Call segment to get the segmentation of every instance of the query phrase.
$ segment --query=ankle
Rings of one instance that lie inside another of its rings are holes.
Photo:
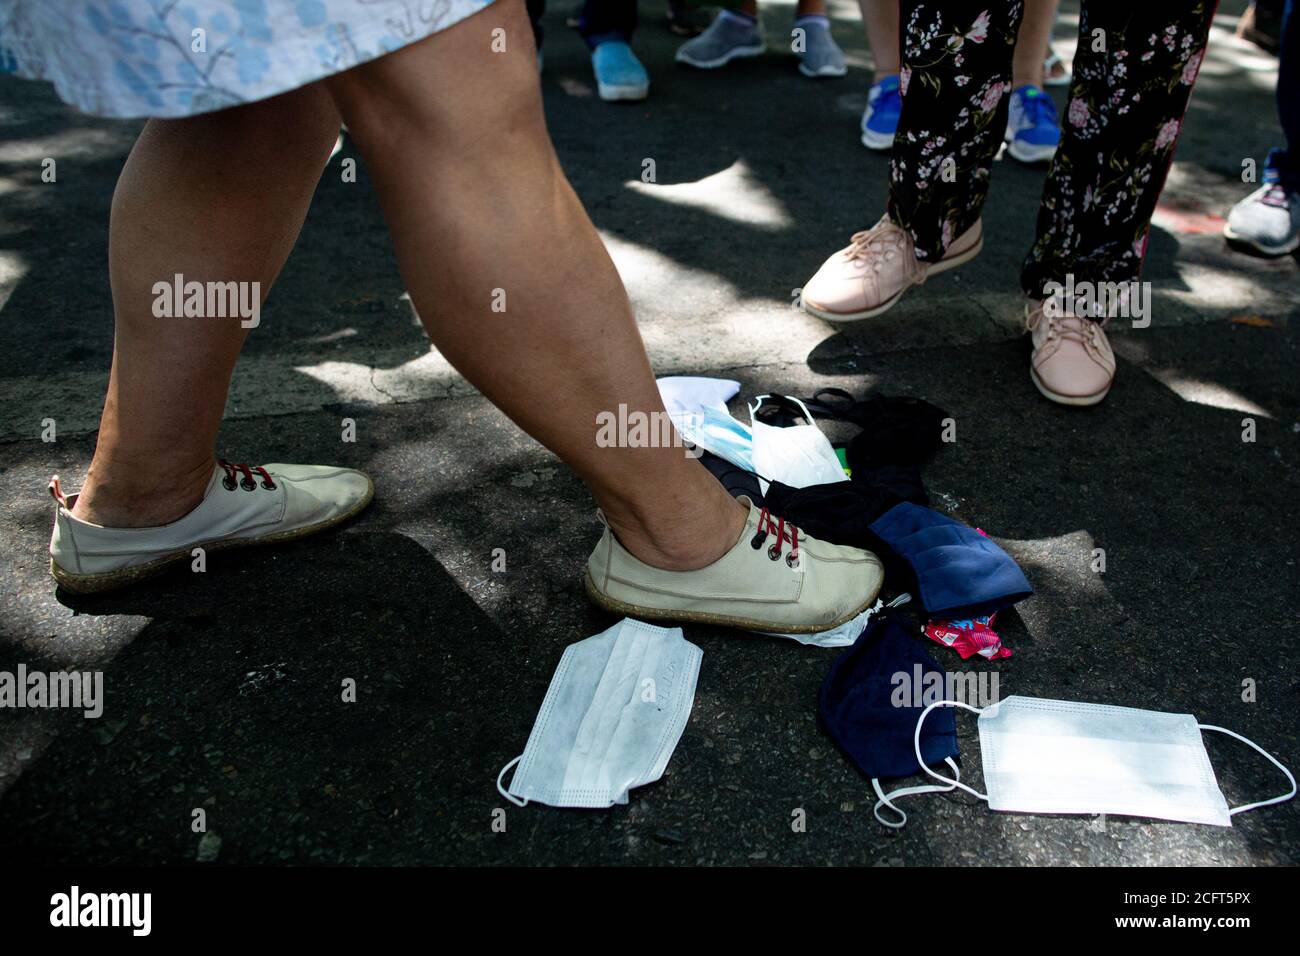
[[[86,522],[109,528],[154,527],[170,523],[193,511],[203,499],[215,466],[215,457],[195,464],[161,471],[120,462],[95,460],[71,510],[75,518]]]
[[[655,568],[678,571],[698,570],[717,561],[736,544],[745,525],[748,510],[718,485],[718,496],[709,495],[707,500],[696,499],[684,513],[660,514],[643,517],[623,508],[603,506],[606,520],[622,546],[639,560]]]

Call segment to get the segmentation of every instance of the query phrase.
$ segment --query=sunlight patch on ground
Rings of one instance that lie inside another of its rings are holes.
[[[688,183],[658,184],[632,180],[624,184],[631,190],[660,201],[701,211],[726,220],[771,230],[789,228],[794,222],[780,201],[755,177],[745,160],[738,160],[726,169],[697,181]]]
[[[0,309],[1,311],[21,280],[27,274],[29,267],[25,258],[21,255],[12,251],[0,250]]]
[[[1173,369],[1146,368],[1147,372],[1186,401],[1217,408],[1259,416],[1270,420],[1276,417],[1260,406],[1233,390],[1219,384],[1184,375]]]

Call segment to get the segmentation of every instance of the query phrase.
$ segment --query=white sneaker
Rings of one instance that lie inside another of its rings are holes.
[[[697,622],[784,634],[825,632],[851,620],[874,603],[883,583],[883,564],[870,551],[828,543],[808,536],[792,524],[772,517],[766,509],[756,508],[745,496],[737,500],[750,508],[745,528],[731,549],[711,565],[692,571],[669,571],[649,566],[625,550],[607,525],[588,562],[584,582],[589,598],[607,611],[644,620]]]
[[[1300,248],[1300,191],[1285,188],[1279,181],[1266,181],[1260,188],[1233,206],[1227,218],[1223,232],[1226,239],[1235,244],[1248,247],[1266,256],[1282,256]]]
[[[78,495],[65,496],[57,475],[52,478],[48,488],[58,504],[50,547],[52,575],[60,585],[76,593],[91,593],[119,588],[154,575],[171,564],[191,558],[192,549],[200,547],[207,552],[228,547],[279,542],[306,536],[340,523],[366,508],[373,496],[373,484],[367,476],[355,470],[326,466],[283,464],[251,466],[220,461],[199,504],[193,511],[168,525],[143,528],[107,528],[81,520],[71,513]]]

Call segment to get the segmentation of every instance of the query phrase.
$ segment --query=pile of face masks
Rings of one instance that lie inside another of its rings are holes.
[[[1294,798],[1297,784],[1290,770],[1256,744],[1222,727],[1199,724],[1191,715],[1015,696],[983,708],[952,700],[946,672],[920,645],[917,627],[895,609],[909,598],[905,593],[887,606],[880,601],[849,623],[818,635],[778,635],[821,647],[851,647],[834,661],[817,695],[819,720],[828,734],[870,781],[878,798],[873,813],[884,826],[903,827],[907,818],[896,802],[904,796],[962,789],[1004,812],[1111,814],[1230,826],[1232,815]],[[627,803],[629,790],[661,778],[690,715],[702,654],[681,632],[628,619],[565,650],[523,751],[498,774],[497,787],[505,798],[522,807],[533,801],[564,807],[598,808]],[[1011,558],[982,534],[911,501],[822,491],[799,500],[791,491],[849,480],[804,402],[785,398],[808,422],[781,427],[758,420],[765,395],[751,407],[748,427],[732,417],[724,405],[740,386],[724,379],[660,379],[665,404],[684,438],[747,472],[777,481],[780,495],[829,519],[829,504],[851,509],[867,501],[881,507],[852,533],[875,536],[866,546],[887,549],[911,571],[926,611],[940,616],[988,614],[1033,592]],[[1248,744],[1281,770],[1291,785],[1288,793],[1232,809],[1219,789],[1200,731],[1218,731]],[[961,781],[954,707],[977,712],[985,794]],[[976,633],[979,620],[931,622],[931,640],[992,659],[1011,653]],[[918,409],[885,403],[899,441],[911,441],[910,457],[924,456],[930,439],[909,438],[905,423]],[[884,792],[880,782],[922,773],[939,782]],[[889,468],[862,446],[856,454],[864,468]],[[854,403],[848,411],[866,416],[872,403]],[[508,789],[501,781],[517,765]],[[996,639],[985,617],[982,629]],[[935,771],[947,765],[953,777]]]
[[[760,396],[750,407],[750,424],[746,425],[732,417],[724,404],[740,387],[732,381],[682,377],[669,377],[658,380],[661,396],[677,430],[686,441],[757,475],[764,494],[770,481],[778,481],[795,488],[849,480],[829,441],[814,422],[812,413],[796,398],[783,399],[802,410],[804,424],[777,427],[760,421],[758,413],[764,402],[773,399],[770,395]]]

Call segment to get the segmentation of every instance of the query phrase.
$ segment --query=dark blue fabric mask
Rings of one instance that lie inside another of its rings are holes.
[[[874,779],[910,776],[922,772],[915,755],[914,733],[924,705],[945,697],[946,671],[912,638],[913,626],[903,617],[887,612],[873,620],[847,652],[837,658],[820,688],[818,706],[820,719],[830,735],[866,776]],[[945,707],[931,712],[923,726],[920,747],[926,763],[933,766],[958,755],[955,710]],[[905,685],[897,675],[906,676]]]
[[[871,524],[870,530],[899,557],[906,561],[913,573],[920,602],[931,615],[944,620],[984,616],[1024,599],[1033,593],[1031,586],[1016,562],[993,541],[975,530],[931,509],[907,502],[895,506]]]

